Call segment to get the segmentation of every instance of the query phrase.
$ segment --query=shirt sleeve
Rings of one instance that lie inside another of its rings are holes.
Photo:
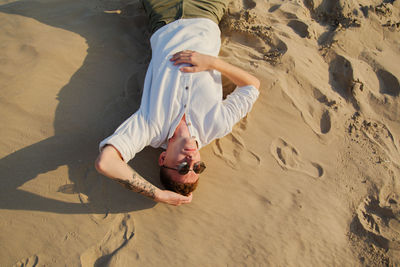
[[[227,97],[223,102],[222,106],[225,116],[224,116],[228,125],[228,131],[231,131],[232,127],[250,111],[254,103],[259,95],[259,90],[252,85],[248,85],[246,86],[238,87],[230,94]]]
[[[124,161],[127,162],[129,161],[139,152],[146,146],[150,144],[154,135],[151,127],[145,119],[140,112],[136,112],[118,127],[116,131],[110,136],[103,140],[99,145],[100,150],[107,144],[114,146],[120,153]]]

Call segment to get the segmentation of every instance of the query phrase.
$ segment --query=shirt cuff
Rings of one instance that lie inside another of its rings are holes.
[[[258,97],[260,92],[259,91],[255,86],[251,85],[247,85],[245,86],[237,87],[235,91],[237,90],[237,91],[245,94],[249,96],[253,100],[253,104]]]

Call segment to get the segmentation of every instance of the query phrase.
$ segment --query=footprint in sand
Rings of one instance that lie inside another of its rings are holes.
[[[99,243],[91,247],[81,254],[80,258],[82,267],[104,266],[108,266],[108,263],[115,254],[131,240],[135,233],[135,229],[133,220],[129,214],[121,214],[117,217],[116,217],[111,228],[104,237]]]
[[[240,137],[240,132],[245,130],[247,126],[247,120],[245,117],[238,125],[239,127],[234,129],[232,133],[229,134],[223,138],[217,139],[213,145],[213,151],[215,155],[222,159],[230,166],[235,169],[239,167],[242,164],[248,166],[256,166],[260,165],[260,157],[255,153],[251,151],[246,148],[244,140]]]
[[[329,82],[334,91],[338,93],[345,99],[352,102],[353,98],[352,90],[354,85],[354,78],[353,67],[350,61],[344,57],[340,55],[334,54],[329,61]]]
[[[256,154],[248,150],[242,142],[239,137],[235,136],[235,134],[231,133],[221,139],[217,139],[213,146],[213,150],[214,154],[225,161],[231,167],[236,169],[239,165],[243,164],[249,166],[258,166],[260,163],[260,157]]]
[[[259,25],[251,27],[248,25],[251,25],[241,18],[235,22],[231,22],[225,23],[224,29],[225,37],[224,45],[226,48],[247,47],[251,47],[254,51],[248,55],[255,60],[265,60],[272,64],[277,64],[287,51],[288,49],[286,43],[281,40],[270,28],[263,25]]]
[[[303,1],[305,6],[310,12],[313,19],[320,23],[328,24],[332,25],[336,25],[340,24],[345,28],[354,27],[358,27],[360,24],[360,22],[356,12],[350,12],[359,8],[358,4],[354,1],[326,0],[327,1],[315,0],[307,0]]]
[[[296,81],[300,86],[292,86],[284,82],[281,82],[281,87],[285,95],[289,98],[293,105],[300,113],[303,120],[321,140],[329,143],[331,139],[329,137],[334,130],[337,129],[337,120],[335,119],[337,114],[339,100],[337,96],[329,92],[325,92],[325,89],[321,88],[321,89],[315,87],[303,79],[300,79]],[[313,95],[309,95],[311,91]]]
[[[38,256],[36,255],[34,255],[30,257],[23,260],[18,261],[17,263],[12,266],[14,267],[33,267],[38,266],[39,260]]]
[[[357,209],[357,217],[360,223],[364,230],[371,234],[375,243],[380,246],[386,249],[392,248],[396,249],[400,249],[400,227],[399,214],[395,214],[390,206],[383,206],[381,202],[376,198],[372,196],[368,196],[359,206]],[[391,199],[392,205],[398,205],[397,200]],[[359,232],[358,235],[363,234]]]
[[[323,168],[317,163],[308,161],[309,160],[303,160],[296,148],[289,144],[284,140],[279,138],[272,142],[270,149],[271,153],[278,163],[283,169],[287,169],[303,173],[308,175],[314,178],[318,178],[323,176],[324,172]]]
[[[303,119],[311,128],[316,134],[321,135],[325,135],[329,133],[331,129],[332,126],[331,113],[324,105],[312,105],[311,103],[307,103],[301,111],[301,115]]]
[[[380,190],[378,195],[371,195],[366,197],[363,202],[361,202],[356,211],[356,215],[350,228],[352,232],[361,237],[369,237],[368,240],[385,249],[400,249],[400,185],[397,178],[399,173],[397,168],[390,168],[389,170],[390,176]]]
[[[267,11],[271,13],[272,13],[279,9],[281,6],[281,4],[279,4],[271,6],[269,10]]]
[[[400,92],[400,84],[398,79],[391,73],[383,69],[379,69],[376,73],[377,76],[379,80],[379,85],[381,94],[386,94],[394,97],[399,96]]]
[[[288,24],[287,25],[292,28],[294,32],[300,36],[302,38],[310,38],[310,34],[308,25],[305,23],[299,20],[290,20]]]
[[[253,12],[256,6],[256,2],[249,0],[244,0],[242,6],[233,11],[225,17],[221,23],[221,28],[224,35],[224,46],[229,48],[241,47],[245,46],[254,49],[249,55],[246,55],[258,60],[264,60],[272,64],[277,64],[283,56],[288,50],[286,43],[275,34],[272,28],[267,26],[256,23],[256,14]]]
[[[252,9],[256,7],[256,2],[252,0],[244,0],[243,3],[245,9]]]
[[[387,159],[399,166],[400,164],[400,156],[398,146],[399,145],[395,144],[399,142],[397,141],[389,129],[386,125],[378,121],[369,120],[363,119],[359,116],[355,116],[353,120],[355,122],[351,125],[356,131],[360,131],[373,143],[383,151],[386,155]]]

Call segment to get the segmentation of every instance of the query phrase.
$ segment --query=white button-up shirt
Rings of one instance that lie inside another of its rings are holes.
[[[207,55],[218,56],[221,43],[219,27],[213,21],[203,18],[196,18],[192,19],[181,19],[166,25],[155,32],[150,39],[152,50],[152,58],[146,74],[140,108],[130,117],[118,127],[114,134],[104,140],[100,144],[100,149],[107,144],[113,145],[121,154],[126,163],[146,146],[159,147],[166,147],[168,139],[172,137],[184,114],[191,136],[196,139],[199,149],[213,140],[222,137],[230,132],[233,126],[250,111],[253,104],[259,95],[259,91],[252,85],[237,88],[223,101],[222,92],[221,74],[214,70],[192,73],[185,73],[179,70],[183,65],[176,66],[169,60],[173,54],[183,50],[193,50]]]

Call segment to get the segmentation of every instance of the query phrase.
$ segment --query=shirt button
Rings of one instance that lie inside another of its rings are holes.
[[[191,123],[189,122],[188,121],[187,126],[191,126]]]
[[[185,104],[184,107],[185,108],[188,106]]]
[[[186,86],[185,89],[188,90],[189,88],[190,87]]]

